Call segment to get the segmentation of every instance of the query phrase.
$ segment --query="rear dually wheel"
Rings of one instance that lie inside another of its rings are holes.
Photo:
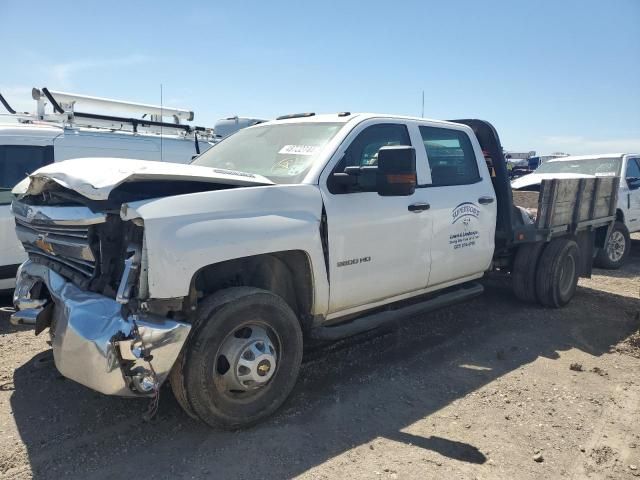
[[[536,294],[539,302],[546,307],[558,308],[567,304],[575,294],[578,280],[580,261],[579,249],[575,241],[564,238],[559,238],[551,241],[545,248],[540,258],[536,272]]]

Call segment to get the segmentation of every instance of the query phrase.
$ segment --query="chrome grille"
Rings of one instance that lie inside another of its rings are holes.
[[[96,259],[89,242],[89,226],[76,227],[68,226],[64,227],[32,224],[16,219],[16,232],[26,251],[30,256],[38,255],[60,263],[87,277],[93,277],[96,267]]]
[[[89,210],[81,207],[62,207],[57,208],[28,206],[14,202],[13,211],[16,217],[16,233],[29,257],[38,263],[44,263],[50,266],[62,274],[82,283],[87,282],[95,276],[98,263],[98,252],[91,248],[92,235],[91,229],[93,224],[105,222],[105,216],[98,216]],[[79,215],[76,221],[69,217],[74,214]],[[73,208],[73,212],[68,210]]]

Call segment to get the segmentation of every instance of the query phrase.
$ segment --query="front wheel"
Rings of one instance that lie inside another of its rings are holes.
[[[225,290],[210,296],[200,306],[193,336],[186,348],[184,361],[173,368],[181,369],[180,374],[172,376],[180,383],[178,390],[185,395],[180,403],[186,403],[189,410],[210,426],[228,428],[242,428],[258,422],[278,409],[286,399],[295,385],[302,358],[303,342],[300,324],[295,314],[284,300],[271,292],[253,288],[239,287]]]
[[[631,246],[631,241],[630,234],[626,226],[623,222],[616,221],[613,227],[605,247],[599,250],[596,256],[595,261],[596,266],[605,269],[617,269],[621,267],[629,254]]]

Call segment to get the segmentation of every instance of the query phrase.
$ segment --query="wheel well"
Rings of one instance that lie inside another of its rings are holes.
[[[622,211],[623,210],[617,209],[616,212],[616,221],[623,222],[624,224],[624,215]]]
[[[192,302],[199,298],[225,288],[241,286],[248,286],[268,290],[282,297],[302,321],[309,319],[313,301],[313,283],[311,266],[307,254],[302,251],[284,251],[229,260],[204,267],[196,273],[191,283],[191,296]]]

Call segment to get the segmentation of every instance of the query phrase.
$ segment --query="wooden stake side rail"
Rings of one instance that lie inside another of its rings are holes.
[[[615,219],[618,189],[620,177],[597,177],[593,178],[543,180],[539,192],[524,192],[514,191],[514,204],[530,209],[535,202],[537,195],[537,215],[535,225],[537,239],[548,240],[555,236],[569,233],[574,234],[579,231],[606,225]],[[528,241],[532,240],[531,230],[527,236]]]

